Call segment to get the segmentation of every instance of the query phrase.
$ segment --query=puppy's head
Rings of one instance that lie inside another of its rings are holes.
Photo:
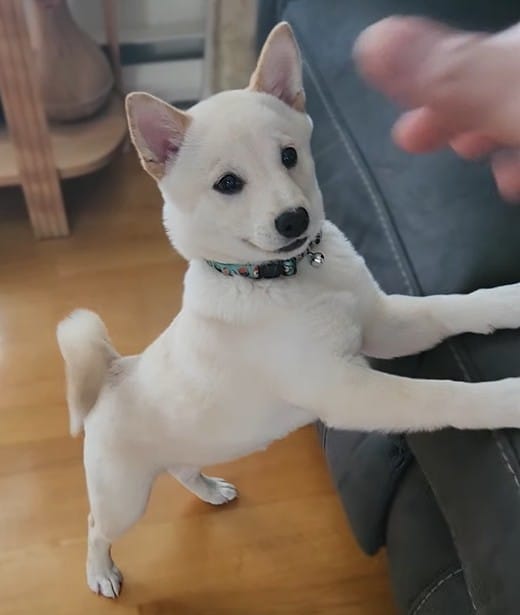
[[[228,262],[254,262],[286,258],[300,253],[319,231],[324,215],[321,195],[317,184],[310,148],[312,122],[305,112],[305,99],[302,83],[302,67],[298,48],[289,25],[281,22],[271,33],[263,49],[247,89],[217,94],[183,112],[148,94],[134,93],[127,96],[127,111],[131,135],[145,170],[156,180],[164,198],[164,223],[173,245],[188,259],[203,258]]]

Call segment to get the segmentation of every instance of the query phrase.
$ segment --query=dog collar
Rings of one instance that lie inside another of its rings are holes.
[[[314,251],[321,241],[321,231],[310,244],[305,251],[298,255],[288,259],[268,261],[256,264],[249,263],[241,264],[224,263],[216,261],[206,260],[208,265],[226,276],[237,276],[254,279],[271,279],[281,277],[290,277],[296,275],[298,262],[308,256],[311,265],[315,267],[321,266],[325,259],[324,253]]]

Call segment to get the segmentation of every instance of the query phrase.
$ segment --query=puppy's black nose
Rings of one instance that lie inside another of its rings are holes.
[[[309,215],[306,209],[302,207],[298,207],[298,208],[286,210],[275,219],[275,226],[278,232],[283,236],[289,238],[296,238],[303,234],[307,229],[309,225]]]

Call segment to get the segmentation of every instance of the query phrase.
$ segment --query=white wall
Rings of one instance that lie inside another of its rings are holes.
[[[176,49],[187,47],[191,49],[195,39],[205,49],[200,58],[159,61],[152,60],[143,63],[123,66],[123,85],[127,91],[136,90],[145,90],[171,102],[184,102],[197,100],[208,93],[208,84],[212,82],[212,52],[213,42],[205,35],[213,29],[208,24],[208,16],[214,17],[213,10],[208,10],[214,0],[116,0],[118,12],[118,34],[121,43],[144,43],[148,46],[168,44]],[[106,41],[103,17],[102,0],[67,0],[74,18],[80,27],[101,44]],[[34,0],[24,0],[30,25]],[[202,42],[206,39],[206,45]]]
[[[204,23],[206,7],[206,0],[117,0],[118,15],[121,41],[130,40],[143,40],[139,33],[149,31],[166,32],[168,31],[177,35],[189,34],[195,31],[204,30]],[[101,0],[68,0],[72,13],[79,24],[88,32],[98,40],[104,41],[104,35],[102,25],[102,11]]]
[[[116,0],[118,15],[118,35],[121,43],[146,43],[151,50],[150,44],[168,44],[168,50],[174,45],[176,49],[193,46],[193,40],[199,41],[195,45],[202,45],[205,38],[208,0]],[[123,67],[123,84],[126,90],[145,90],[171,102],[193,101],[199,99],[204,92],[208,68],[208,58],[200,56],[200,59],[156,61],[151,60],[141,64],[134,64]],[[79,25],[100,43],[106,41],[103,23],[101,0],[68,0],[73,16]]]

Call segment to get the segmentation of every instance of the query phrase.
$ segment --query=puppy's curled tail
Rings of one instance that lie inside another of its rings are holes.
[[[107,375],[111,363],[120,356],[111,344],[104,324],[98,315],[88,310],[81,309],[73,312],[58,325],[57,330],[58,345],[65,362],[65,366],[67,386],[67,398],[69,409],[71,435],[75,436],[82,432],[85,418],[96,402]]]

